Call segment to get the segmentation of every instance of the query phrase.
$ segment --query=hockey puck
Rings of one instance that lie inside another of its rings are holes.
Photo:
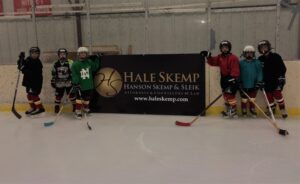
[[[284,136],[289,135],[289,132],[286,130],[280,129],[279,132],[280,135]]]

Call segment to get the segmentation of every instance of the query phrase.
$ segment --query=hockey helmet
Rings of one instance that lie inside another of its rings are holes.
[[[224,40],[220,42],[219,47],[219,48],[222,53],[222,48],[223,46],[227,46],[229,50],[228,52],[230,53],[232,48],[232,46],[231,42],[227,40]]]
[[[77,51],[77,54],[84,52],[87,53],[89,52],[88,49],[89,48],[83,47],[79,47]]]
[[[271,45],[269,41],[267,40],[261,40],[258,44],[258,49],[259,53],[263,54],[261,51],[261,47],[265,45],[266,46],[267,46],[269,52],[271,49]]]
[[[67,56],[68,52],[67,49],[63,48],[59,48],[57,52],[58,56],[60,53],[65,53]]]
[[[243,50],[243,56],[248,59],[248,58],[252,58],[248,56],[247,58],[246,53],[253,53],[253,57],[255,57],[255,48],[251,45],[246,45]]]
[[[29,54],[33,53],[37,53],[40,54],[40,48],[38,47],[31,47],[29,51]]]

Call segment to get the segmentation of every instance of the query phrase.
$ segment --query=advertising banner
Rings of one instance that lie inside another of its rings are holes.
[[[198,115],[205,107],[205,63],[199,54],[170,54],[168,55],[126,55],[104,56],[101,61],[101,69],[96,73],[94,78],[96,91],[92,103],[93,110],[97,112],[116,113],[151,114],[165,114],[188,115]]]
[[[0,16],[3,16],[3,2],[4,1],[0,0]]]
[[[14,9],[15,15],[26,15],[31,14],[31,1],[29,0],[15,0],[13,1],[14,5]],[[36,16],[47,16],[52,14],[48,12],[52,11],[51,10],[51,8],[37,8],[36,11]],[[51,0],[35,0],[36,6],[43,5],[51,5]]]

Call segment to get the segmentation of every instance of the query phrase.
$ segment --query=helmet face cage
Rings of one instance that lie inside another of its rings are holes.
[[[224,40],[220,42],[219,48],[222,53],[222,47],[227,46],[229,50],[228,52],[230,53],[232,48],[232,46],[230,42],[226,40]]]
[[[263,40],[259,42],[258,45],[258,49],[259,53],[263,54],[261,50],[262,45],[263,46],[267,46],[269,52],[271,49],[271,45],[269,41],[267,40]]]
[[[255,52],[251,51],[243,51],[243,57],[247,59],[251,59],[255,58]],[[247,53],[252,53],[253,54],[252,57],[247,56]]]

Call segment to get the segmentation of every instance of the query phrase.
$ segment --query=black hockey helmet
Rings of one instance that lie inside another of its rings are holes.
[[[219,47],[220,51],[222,52],[221,48],[224,46],[227,46],[229,48],[229,52],[231,52],[232,46],[231,42],[227,40],[224,40],[220,42]]]
[[[37,53],[40,54],[40,48],[38,47],[31,47],[29,51],[29,54],[33,53]]]
[[[261,52],[261,48],[264,44],[265,45],[267,46],[269,51],[271,50],[271,45],[269,41],[267,40],[261,40],[258,44],[258,50],[260,54],[264,54]]]
[[[59,48],[57,52],[58,56],[60,53],[65,53],[67,56],[68,52],[67,49],[63,48]]]

